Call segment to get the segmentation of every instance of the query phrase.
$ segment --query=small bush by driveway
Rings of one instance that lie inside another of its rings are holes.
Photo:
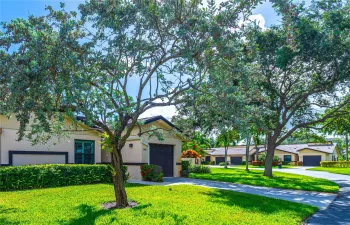
[[[244,184],[269,187],[300,190],[323,192],[337,193],[339,190],[339,186],[335,182],[324,179],[311,177],[300,175],[285,173],[277,172],[273,172],[274,178],[265,177],[262,170],[252,170],[248,172],[242,169],[234,168],[230,168],[226,169],[222,168],[212,168],[212,174],[194,174],[192,173],[188,176],[191,178],[211,180]]]

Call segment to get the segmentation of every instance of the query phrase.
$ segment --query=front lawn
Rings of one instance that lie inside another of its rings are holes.
[[[313,191],[338,193],[339,189],[338,185],[334,182],[325,179],[315,178],[307,176],[298,175],[279,172],[273,172],[273,178],[265,177],[262,170],[251,170],[248,172],[240,168],[230,168],[226,169],[222,168],[211,168],[212,174],[197,174],[191,173],[189,177],[193,178],[211,180],[244,184],[259,186],[262,186],[278,188],[291,189]]]
[[[0,224],[68,224],[72,225],[103,224],[201,224],[249,224],[254,225],[271,224],[299,224],[318,209],[312,206],[254,195],[222,190],[187,185],[171,186],[145,186],[133,184],[127,184],[127,191],[129,198],[140,203],[138,207],[126,209],[106,211],[99,205],[104,202],[113,200],[113,186],[106,184],[99,184],[95,185],[76,186],[12,192],[0,192]]]
[[[316,167],[307,169],[308,170],[323,171],[331,173],[339,174],[350,175],[350,168],[341,168],[325,167]]]

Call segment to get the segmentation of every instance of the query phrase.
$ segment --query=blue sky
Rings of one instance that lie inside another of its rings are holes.
[[[4,22],[8,22],[14,19],[19,18],[26,18],[30,15],[39,16],[46,14],[45,10],[45,6],[50,5],[57,9],[59,8],[60,2],[65,2],[66,10],[70,11],[77,10],[79,5],[85,1],[83,0],[22,0],[0,0],[0,21]],[[272,7],[271,3],[267,1],[257,7],[253,12],[254,16],[253,15],[252,19],[257,19],[261,26],[269,27],[273,24],[279,23],[279,18],[276,14]],[[170,118],[174,115],[175,111],[175,107],[171,106],[171,107],[154,108],[145,113],[143,117],[158,115],[160,114],[168,118]],[[218,3],[224,0],[216,0]]]

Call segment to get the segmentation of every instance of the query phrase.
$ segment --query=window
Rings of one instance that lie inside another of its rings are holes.
[[[75,163],[78,164],[93,164],[94,162],[94,141],[84,140],[75,140]]]
[[[290,155],[284,155],[284,160],[283,161],[287,162],[291,162],[292,160],[292,156]]]

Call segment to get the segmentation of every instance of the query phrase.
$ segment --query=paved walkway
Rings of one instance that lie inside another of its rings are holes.
[[[336,194],[324,193],[305,191],[272,188],[266,187],[255,186],[222,182],[195,179],[185,178],[165,178],[163,183],[159,183],[143,181],[133,180],[129,181],[132,183],[140,183],[150,185],[160,185],[164,186],[173,185],[180,185],[185,184],[190,185],[194,185],[212,188],[235,191],[240,192],[259,195],[274,198],[286,200],[301,203],[307,204],[319,207],[321,209],[326,209],[336,196]]]
[[[327,209],[322,209],[315,214],[307,220],[307,224],[312,225],[350,225],[350,176],[338,174],[332,174],[327,172],[306,170],[306,167],[302,168],[292,169],[285,169],[275,170],[277,171],[296,174],[304,175],[331,180],[335,182],[340,186],[340,190],[339,194]]]

